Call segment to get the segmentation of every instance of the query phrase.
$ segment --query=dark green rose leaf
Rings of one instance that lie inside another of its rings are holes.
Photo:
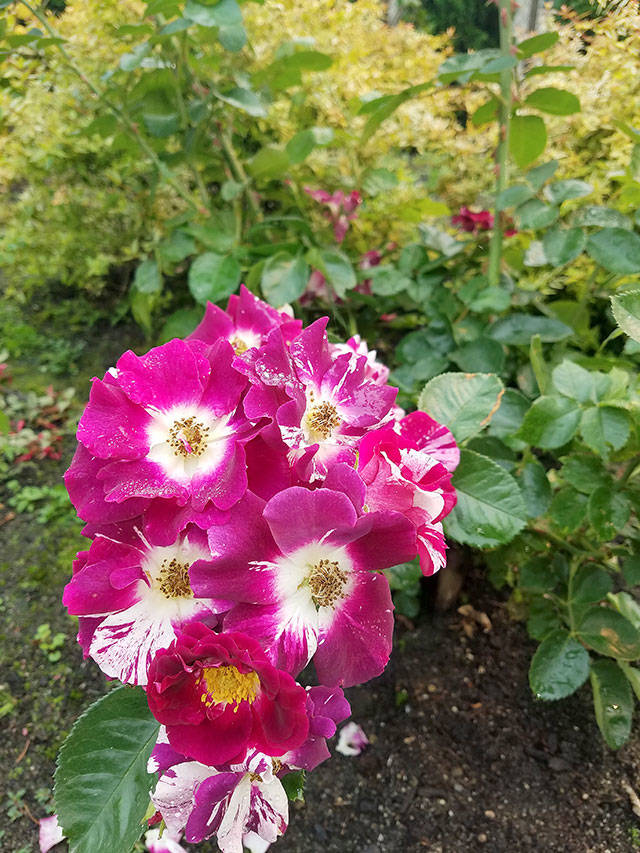
[[[559,204],[567,200],[579,198],[589,195],[593,192],[593,186],[585,181],[574,179],[568,179],[555,182],[546,186],[544,193],[546,197],[552,204]]]
[[[535,518],[544,514],[548,508],[551,501],[551,487],[543,466],[537,461],[530,461],[524,467],[519,478],[519,483],[525,505],[530,518]]]
[[[225,299],[236,290],[240,282],[241,274],[241,268],[239,263],[232,255],[222,255],[212,252],[207,252],[196,258],[189,269],[188,284],[191,294],[199,304],[206,305],[208,301],[219,302]]]
[[[590,236],[587,243],[587,251],[590,257],[610,272],[625,275],[640,272],[640,236],[623,228],[604,228]]]
[[[501,381],[496,375],[486,374],[447,373],[436,377],[428,382],[419,398],[418,408],[448,427],[453,433],[457,441],[461,441],[481,431],[490,421],[494,413],[498,410],[504,389]]]
[[[470,450],[463,448],[461,452],[461,462],[453,477],[453,483],[457,491],[458,502],[444,523],[447,535],[459,542],[482,548],[491,548],[508,542],[521,531],[527,521],[527,512],[521,494],[513,477],[499,465],[487,457]]]
[[[583,413],[580,425],[581,435],[587,445],[598,454],[606,458],[611,450],[617,450],[623,447],[629,438],[631,428],[629,414],[623,409],[611,406],[592,406]]]
[[[263,268],[261,280],[261,288],[265,298],[273,307],[278,307],[296,300],[302,295],[308,283],[310,273],[308,265],[302,256],[294,257],[285,252],[280,252],[268,258]]]
[[[565,229],[558,227],[549,230],[544,234],[542,243],[546,260],[554,266],[561,266],[574,260],[583,252],[587,241],[586,235],[582,229],[576,228]]]
[[[534,446],[551,449],[563,446],[575,435],[581,418],[581,410],[576,402],[565,397],[555,396],[544,396],[537,399],[526,414],[522,425],[516,436]]]
[[[142,820],[148,807],[150,790],[155,783],[155,777],[147,773],[147,761],[156,742],[159,726],[149,710],[145,694],[141,688],[122,687],[112,691],[92,705],[76,722],[60,751],[55,777],[55,804],[60,824],[69,840],[69,853],[122,853],[130,850],[141,834],[143,827]]]
[[[571,327],[554,318],[550,318],[538,315],[522,314],[514,313],[497,321],[489,328],[488,335],[501,343],[512,345],[524,345],[529,346],[534,335],[540,335],[540,339],[544,343],[559,341],[571,336],[573,332]]]
[[[640,633],[622,614],[608,607],[596,607],[589,608],[585,614],[577,629],[577,633],[586,645],[603,655],[628,660],[634,660],[640,657]]]
[[[523,102],[528,106],[553,115],[570,115],[581,111],[580,102],[576,95],[568,91],[551,87],[542,87],[530,93]]]
[[[588,504],[588,515],[589,521],[601,541],[609,541],[617,536],[628,520],[630,515],[630,505],[624,493],[613,491],[608,486],[600,486],[591,493]]]
[[[536,698],[551,701],[561,699],[574,693],[589,677],[589,655],[585,648],[566,631],[560,630],[553,632],[546,637],[536,651],[531,662],[529,673],[530,686]]]
[[[631,338],[636,342],[640,342],[640,290],[631,290],[618,293],[611,297],[611,302],[613,314],[616,321],[622,330]]]
[[[630,686],[623,672],[615,662],[606,660],[599,660],[592,663],[590,676],[594,699],[594,707],[596,719],[601,732],[608,746],[613,749],[617,749],[627,741],[630,735],[633,711],[633,698]]]
[[[515,115],[512,120],[509,147],[513,159],[520,168],[526,168],[542,154],[546,146],[547,138],[547,132],[543,119],[537,116],[526,115]]]

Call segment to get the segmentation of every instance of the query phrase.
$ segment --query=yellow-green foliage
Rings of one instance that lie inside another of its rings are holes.
[[[4,61],[5,88],[0,89],[0,195],[5,199],[0,208],[0,266],[4,267],[9,293],[28,295],[31,288],[51,278],[99,290],[110,267],[139,256],[154,230],[154,224],[165,216],[166,201],[152,198],[145,175],[149,168],[129,151],[107,148],[99,137],[81,134],[94,115],[95,103],[89,91],[64,63],[55,49],[34,59],[33,52],[24,48]],[[78,2],[54,23],[69,43],[68,51],[86,73],[97,77],[113,66],[128,46],[114,36],[117,25],[137,19],[143,5],[135,0],[109,0],[98,5]],[[8,30],[20,34],[38,22],[26,19],[21,9],[19,20],[9,15]]]
[[[574,66],[573,71],[538,79],[548,81],[541,85],[554,85],[568,89],[580,97],[582,111],[569,119],[554,121],[548,152],[559,160],[562,175],[582,178],[595,185],[594,204],[609,199],[615,189],[613,175],[624,170],[628,166],[632,145],[631,141],[617,129],[614,122],[620,120],[637,127],[640,123],[640,79],[638,59],[640,55],[640,12],[634,3],[595,23],[574,18],[569,25],[560,28],[560,40],[548,55],[548,65],[569,64]]]
[[[437,170],[448,169],[448,154],[429,155],[437,138],[451,138],[461,129],[451,108],[456,96],[443,92],[413,100],[399,109],[363,147],[358,140],[366,119],[356,115],[364,95],[396,93],[406,87],[433,79],[439,67],[452,50],[449,35],[432,36],[403,23],[390,29],[384,22],[385,5],[379,0],[359,0],[355,3],[326,0],[269,0],[263,5],[248,4],[244,9],[257,69],[270,63],[283,40],[313,37],[315,48],[332,56],[334,62],[328,71],[306,76],[303,85],[307,123],[334,128],[339,145],[326,149],[316,149],[301,170],[315,185],[330,189],[357,187],[365,168],[384,165],[400,170],[401,182],[396,189],[368,202],[354,226],[360,250],[382,245],[388,240],[402,241],[429,212],[427,193],[436,184]],[[264,125],[284,143],[299,129],[299,111],[292,110],[285,101],[274,104]],[[394,151],[399,149],[420,154],[424,180],[418,181]]]

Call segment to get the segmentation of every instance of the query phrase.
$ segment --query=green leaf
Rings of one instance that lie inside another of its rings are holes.
[[[292,165],[298,164],[304,161],[306,158],[317,145],[327,145],[333,140],[333,131],[328,128],[308,128],[297,133],[290,139],[286,146],[286,152]]]
[[[573,335],[573,329],[557,319],[536,315],[514,313],[497,321],[487,330],[490,337],[504,344],[513,345],[530,345],[531,339],[534,335],[539,335],[543,343],[557,342]]]
[[[585,197],[593,192],[593,186],[585,181],[574,179],[568,179],[555,182],[546,186],[544,192],[546,198],[553,204],[560,204],[565,201]]]
[[[591,373],[572,361],[565,359],[561,364],[555,367],[552,373],[552,381],[555,389],[565,396],[583,403],[590,401],[595,402],[595,383]]]
[[[610,575],[604,570],[595,566],[581,566],[575,574],[571,588],[572,594],[570,600],[570,605],[580,605],[596,603],[605,599],[612,588],[612,580]]]
[[[502,398],[500,406],[494,415],[489,426],[489,434],[504,438],[511,436],[516,433],[520,426],[529,407],[529,402],[526,397],[514,389],[507,388]]]
[[[144,691],[140,688],[122,687],[110,692],[91,706],[76,722],[60,751],[55,777],[55,804],[60,824],[68,837],[70,853],[122,853],[131,849],[143,831],[142,822],[149,800],[149,793],[156,779],[147,773],[147,761],[156,742],[159,725],[150,712]]]
[[[539,229],[544,228],[552,224],[558,219],[559,211],[557,207],[550,206],[545,204],[537,198],[532,198],[517,208],[516,213],[521,229]]]
[[[629,620],[636,630],[640,630],[640,605],[632,596],[625,592],[619,592],[615,594],[610,592],[607,596],[608,600],[613,604],[617,611],[621,613],[625,618]]]
[[[241,273],[241,267],[237,260],[231,255],[222,255],[212,252],[207,252],[196,258],[189,269],[188,282],[189,289],[196,302],[206,306],[208,301],[215,302],[221,301],[233,293],[240,283]]]
[[[627,554],[622,561],[622,573],[628,585],[635,586],[640,584],[640,554]]]
[[[625,660],[634,660],[640,657],[640,633],[622,614],[608,607],[595,606],[587,610],[577,629],[577,633],[584,643],[599,653],[611,657],[619,658]]]
[[[615,209],[602,206],[592,205],[587,205],[576,210],[572,217],[572,224],[578,226],[608,228],[620,228],[628,230],[633,230],[633,224],[631,219]]]
[[[540,335],[534,335],[531,340],[529,352],[529,357],[531,368],[534,374],[537,385],[541,395],[547,394],[551,383],[551,379],[549,367],[544,357],[543,347]]]
[[[281,176],[288,168],[290,164],[289,156],[287,152],[273,147],[264,147],[259,151],[247,165],[249,173],[256,179],[271,179]]]
[[[587,507],[587,497],[572,488],[568,487],[556,492],[552,500],[548,513],[553,525],[564,532],[572,532],[585,521]]]
[[[246,113],[255,117],[265,117],[267,114],[267,110],[264,104],[258,95],[253,91],[249,89],[240,87],[235,87],[223,93],[214,90],[213,93],[217,99],[241,110]]]
[[[596,720],[605,741],[611,749],[617,749],[627,741],[630,735],[633,711],[633,696],[628,682],[622,670],[613,661],[599,660],[592,663],[590,676],[594,699],[594,707]]]
[[[312,266],[317,265],[339,297],[343,298],[349,290],[353,289],[357,283],[356,274],[348,257],[338,249],[323,249],[308,258]]]
[[[146,259],[137,267],[135,273],[132,285],[133,288],[140,293],[149,294],[159,293],[162,288],[162,278],[157,263],[151,259]]]
[[[529,186],[522,184],[517,184],[503,190],[497,197],[496,204],[498,210],[503,210],[512,207],[516,207],[532,198],[533,191]]]
[[[134,70],[139,67],[145,57],[149,54],[151,47],[148,42],[144,42],[135,46],[131,52],[122,55],[119,62],[120,69],[128,72]]]
[[[286,773],[281,779],[282,784],[289,800],[304,802],[305,771],[303,770]]]
[[[536,65],[526,71],[524,76],[527,78],[543,75],[573,70],[575,66],[569,65]]]
[[[366,102],[360,111],[361,114],[365,113],[369,115],[361,136],[361,143],[365,143],[379,128],[382,123],[406,102],[434,86],[433,80],[424,83],[409,87],[394,95],[384,95],[371,101]]]
[[[640,670],[637,669],[622,661],[618,661],[618,665],[628,680],[630,685],[638,700],[640,700]]]
[[[583,252],[586,245],[587,239],[583,230],[579,228],[565,229],[558,227],[549,230],[544,234],[542,242],[546,259],[554,266],[562,266],[574,260]]]
[[[589,495],[597,486],[612,486],[611,479],[604,467],[601,460],[594,456],[583,454],[573,454],[560,460],[564,463],[561,472],[562,478],[579,491]]]
[[[546,113],[557,115],[568,115],[580,112],[581,108],[579,99],[571,92],[553,87],[539,88],[528,95],[524,102],[528,106]]]
[[[182,231],[173,231],[168,238],[158,245],[158,252],[162,260],[172,264],[179,263],[196,252],[195,242],[192,237]]]
[[[397,294],[407,289],[411,284],[411,279],[400,272],[396,267],[391,264],[382,264],[371,269],[366,273],[371,279],[373,293],[380,296],[388,296]]]
[[[586,444],[598,454],[606,458],[611,449],[618,450],[625,445],[630,435],[630,420],[629,415],[625,410],[609,406],[595,406],[586,410],[583,415],[580,426],[581,434]]]
[[[581,415],[581,409],[575,402],[565,397],[553,396],[542,396],[535,401],[525,416],[523,423],[516,436],[534,446],[551,449],[563,446],[573,437],[578,427]]]
[[[475,110],[471,117],[472,124],[477,127],[481,126],[497,118],[499,106],[499,100],[495,97],[491,97],[490,99]]]
[[[535,597],[532,602],[529,609],[529,615],[527,621],[527,631],[532,638],[541,641],[553,631],[561,628],[561,621],[552,602],[541,598]]]
[[[464,345],[450,355],[451,359],[462,371],[469,372],[478,371],[484,373],[498,373],[503,369],[505,360],[505,353],[501,344],[490,338],[480,337]]]
[[[547,138],[547,132],[543,119],[537,116],[521,115],[516,115],[512,118],[509,145],[510,152],[517,165],[521,168],[525,168],[538,158],[543,152],[546,146]]]
[[[557,160],[551,160],[532,169],[526,174],[526,178],[529,185],[537,192],[541,189],[544,184],[554,175],[558,168],[559,164]]]
[[[175,338],[184,338],[192,333],[202,318],[202,310],[194,308],[183,308],[175,311],[168,317],[161,330],[159,335],[160,343],[164,343]]]
[[[0,411],[0,434],[8,434],[10,427],[10,421],[8,415],[4,412]]]
[[[488,458],[464,447],[461,451],[461,460],[452,480],[457,492],[458,502],[445,521],[446,534],[458,542],[481,548],[491,548],[509,542],[526,525],[527,513],[521,494],[513,477],[499,465]]]
[[[135,321],[143,330],[148,337],[150,337],[153,329],[153,312],[157,299],[157,294],[143,293],[132,288],[129,294],[129,304],[132,315]]]
[[[184,16],[188,18],[201,26],[208,27],[219,27],[235,25],[242,23],[242,14],[239,6],[236,0],[222,0],[212,5],[199,2],[195,0],[187,0],[184,10]]]
[[[370,195],[374,197],[384,193],[388,192],[398,186],[398,177],[396,173],[386,168],[372,168],[365,170],[361,178],[361,184],[363,189]]]
[[[303,257],[299,255],[294,257],[285,252],[279,252],[267,259],[262,271],[261,282],[261,288],[266,300],[275,307],[279,307],[287,303],[292,302],[299,298],[304,291],[309,280],[310,269]]]
[[[559,35],[557,31],[553,31],[539,34],[526,39],[516,45],[518,51],[518,55],[520,59],[528,58],[538,53],[545,51],[554,45],[559,40]]]
[[[418,403],[418,408],[449,428],[458,442],[478,433],[489,423],[494,413],[498,410],[504,389],[500,378],[492,374],[454,373],[444,373],[430,380],[422,391]]]
[[[529,518],[536,518],[544,514],[548,508],[551,501],[551,488],[544,467],[537,461],[531,461],[525,465],[520,476],[520,487]]]
[[[635,341],[640,342],[640,290],[631,290],[618,293],[611,297],[611,301],[612,311],[615,319],[620,328],[631,338]]]
[[[558,630],[548,635],[537,649],[532,659],[529,672],[529,680],[531,688],[536,698],[551,701],[562,699],[574,693],[589,677],[589,655],[585,648],[566,631]]]
[[[589,520],[601,541],[609,541],[616,537],[629,519],[630,513],[630,506],[624,494],[613,491],[608,487],[598,487],[590,495],[588,505],[588,514]]]
[[[587,251],[591,258],[611,272],[621,274],[631,274],[640,272],[640,236],[623,228],[603,228],[602,230],[591,235],[587,243]]]

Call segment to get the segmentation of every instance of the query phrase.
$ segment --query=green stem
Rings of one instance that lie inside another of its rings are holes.
[[[498,286],[500,281],[503,235],[501,212],[498,208],[497,198],[507,186],[508,172],[508,153],[512,103],[512,93],[513,71],[509,68],[500,72],[499,136],[496,154],[496,202],[494,212],[494,221],[489,253],[489,262],[488,277],[490,286]],[[500,49],[503,57],[510,57],[513,39],[513,14],[511,0],[499,0]]]
[[[168,168],[160,159],[154,150],[140,134],[138,128],[117,104],[112,103],[106,95],[85,73],[75,62],[62,44],[57,41],[56,46],[71,71],[76,74],[91,91],[120,121],[128,133],[137,143],[154,165],[163,178],[190,207],[199,212],[203,212],[194,201],[190,194],[177,182]],[[61,39],[59,33],[51,27],[45,15],[26,0],[19,0],[37,19],[52,38]]]
[[[567,613],[569,617],[569,631],[575,635],[576,629],[576,619],[571,602],[573,601],[573,584],[575,580],[576,573],[582,564],[580,557],[574,557],[569,565],[569,578],[567,584]]]
[[[237,156],[230,137],[221,129],[219,137],[223,152],[227,160],[230,169],[235,180],[244,185],[249,203],[255,216],[257,221],[262,221],[262,212],[253,192],[248,187],[248,177],[245,172],[242,164]]]
[[[637,455],[628,462],[626,467],[619,481],[619,487],[623,486],[629,479],[633,473],[636,468],[640,465],[640,455]]]

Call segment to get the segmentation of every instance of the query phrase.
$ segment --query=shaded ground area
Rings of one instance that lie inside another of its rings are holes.
[[[490,588],[480,571],[468,576],[462,595],[493,622],[489,633],[477,627],[472,637],[465,636],[460,614],[425,612],[415,627],[399,626],[394,657],[385,675],[367,686],[349,691],[354,717],[373,742],[359,758],[336,756],[308,777],[306,803],[292,806],[290,830],[274,849],[286,853],[419,853],[462,853],[468,851],[561,851],[565,853],[624,853],[640,848],[640,821],[632,814],[625,782],[640,792],[640,740],[637,735],[617,755],[605,749],[594,721],[588,689],[557,705],[535,703],[526,680],[532,647],[522,626],[510,621],[504,602]],[[73,420],[88,392],[88,377],[109,365],[133,340],[132,330],[105,328],[88,343],[80,342],[74,370],[49,371],[50,365],[15,360],[14,386],[45,387],[52,372],[57,386],[76,383],[79,403],[70,418],[62,460],[24,464],[19,473],[20,485],[44,488],[44,497],[10,512],[6,475],[0,485],[0,721],[0,852],[29,853],[38,849],[36,819],[48,812],[56,751],[80,712],[108,688],[96,665],[84,661],[75,640],[75,624],[59,602],[75,551],[84,544],[72,511],[56,497],[56,512],[47,512],[47,489],[56,487],[73,451]],[[61,350],[61,368],[70,367],[67,351]],[[210,842],[199,849],[215,850]]]
[[[588,690],[558,704],[535,703],[526,680],[532,648],[521,625],[510,622],[503,604],[490,593],[481,577],[468,578],[466,592],[474,606],[490,615],[494,629],[467,639],[461,628],[461,617],[454,613],[425,615],[415,631],[401,633],[389,670],[371,685],[349,691],[354,717],[374,743],[356,759],[337,755],[307,778],[307,804],[294,808],[290,829],[279,849],[293,853],[307,849],[349,853],[382,853],[386,851],[427,851],[431,853],[461,853],[465,851],[556,851],[564,853],[620,853],[640,848],[640,833],[621,780],[637,788],[640,765],[640,745],[637,736],[616,755],[603,745],[593,717]]]

